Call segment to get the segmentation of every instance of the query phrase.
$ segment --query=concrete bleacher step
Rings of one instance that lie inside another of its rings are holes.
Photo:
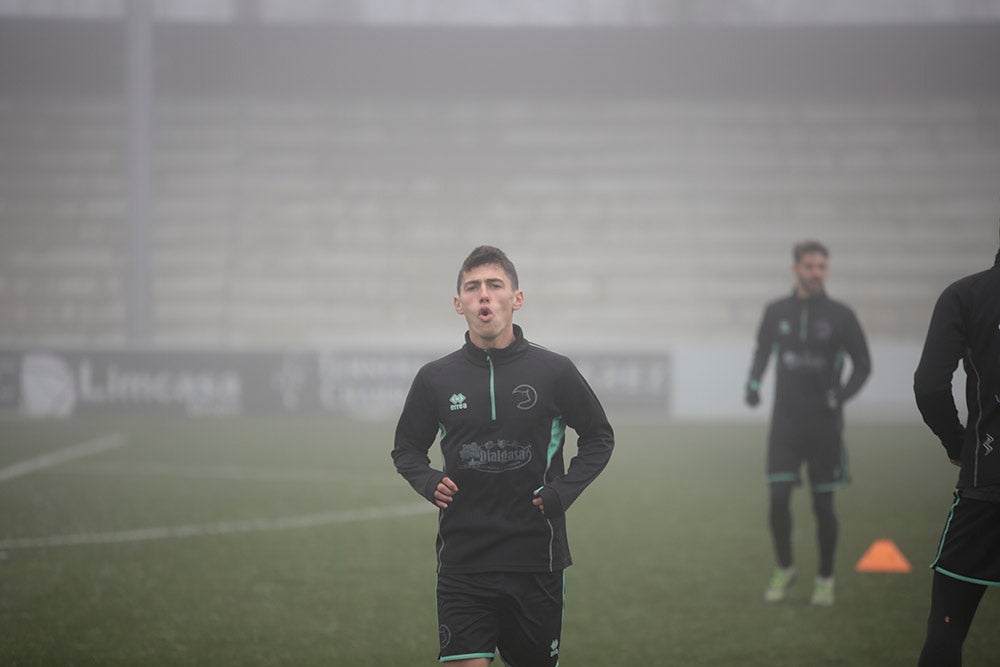
[[[660,100],[595,100],[585,105],[563,100],[245,100],[165,98],[157,101],[154,137],[154,218],[151,224],[156,341],[248,345],[361,339],[400,317],[416,331],[437,331],[448,310],[456,266],[472,246],[486,241],[504,246],[518,263],[535,317],[553,317],[596,338],[613,337],[630,320],[653,324],[661,336],[697,336],[699,327],[741,335],[755,328],[762,304],[790,289],[790,245],[800,237],[819,236],[832,246],[831,293],[855,305],[871,336],[921,336],[929,302],[947,281],[993,259],[982,247],[995,242],[996,183],[1000,181],[1000,103],[961,100],[912,104],[725,103]],[[17,336],[63,337],[76,317],[86,338],[123,336],[128,238],[121,108],[105,98],[77,98],[58,102],[0,97],[0,150],[12,159],[0,160],[0,315],[19,313]],[[81,312],[72,305],[93,295],[118,303],[118,310]],[[573,307],[599,295],[601,308]],[[45,317],[26,316],[37,300]]]

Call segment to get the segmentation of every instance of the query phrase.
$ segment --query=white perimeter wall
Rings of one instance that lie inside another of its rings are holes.
[[[752,339],[745,342],[684,342],[672,346],[670,351],[674,377],[671,415],[683,419],[769,419],[774,389],[774,362],[772,358],[763,382],[761,404],[751,411],[743,402],[743,393],[754,345]],[[919,360],[922,345],[917,342],[869,341],[874,369],[862,392],[847,404],[846,419],[895,421],[910,419],[920,422],[921,418],[915,406],[912,388],[913,373]],[[960,415],[964,420],[965,407],[964,392],[965,376],[960,364],[953,381]]]

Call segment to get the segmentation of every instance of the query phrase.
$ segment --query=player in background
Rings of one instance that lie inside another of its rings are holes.
[[[925,422],[940,440],[951,463],[960,467],[957,486],[935,559],[931,565],[933,571],[931,602],[925,642],[918,663],[919,667],[960,667],[963,644],[985,588],[1000,586],[1000,450],[1000,341],[1000,252],[992,268],[957,280],[943,291],[934,307],[921,358],[914,376],[914,389],[917,406]],[[967,422],[961,424],[952,392],[952,377],[960,359],[966,373]]]
[[[783,601],[796,576],[791,544],[792,518],[790,505],[792,489],[801,484],[800,469],[805,462],[811,488],[819,551],[819,563],[811,601],[815,605],[832,605],[834,601],[834,560],[839,526],[833,504],[833,490],[849,481],[843,438],[843,404],[857,393],[870,374],[871,364],[867,343],[860,325],[851,308],[826,296],[825,289],[829,253],[826,247],[817,241],[803,241],[793,247],[795,285],[792,294],[767,305],[758,331],[756,348],[745,389],[745,400],[752,408],[760,403],[760,384],[772,353],[776,356],[776,387],[767,454],[767,479],[769,486],[769,523],[777,564],[765,593],[766,602]],[[849,356],[853,370],[846,382],[842,382],[843,361]]]
[[[528,342],[512,317],[524,302],[514,265],[500,249],[482,245],[472,251],[460,269],[454,307],[468,325],[464,347],[421,368],[414,379],[397,426],[392,457],[398,471],[418,493],[439,508],[437,603],[441,662],[468,667],[486,667],[498,651],[504,662],[514,667],[555,667],[559,659],[564,598],[564,570],[572,563],[567,540],[565,512],[608,463],[614,444],[613,432],[601,404],[573,363],[567,358]],[[566,428],[577,431],[577,450],[567,469],[563,461]],[[427,454],[439,433],[444,469],[433,470]]]

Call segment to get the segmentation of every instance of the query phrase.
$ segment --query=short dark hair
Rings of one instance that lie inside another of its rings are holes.
[[[475,247],[464,261],[458,275],[457,290],[460,294],[463,275],[477,267],[489,264],[497,264],[504,270],[511,282],[514,290],[518,290],[518,277],[514,265],[504,252],[498,248],[486,245]]]
[[[793,247],[793,255],[796,265],[805,254],[817,252],[821,254],[826,258],[829,257],[829,252],[826,246],[817,240],[807,240],[796,243]]]

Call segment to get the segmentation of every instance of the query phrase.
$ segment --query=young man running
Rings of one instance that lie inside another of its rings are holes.
[[[524,303],[514,266],[501,250],[486,245],[474,249],[460,268],[454,307],[468,324],[464,347],[421,368],[414,380],[398,423],[392,457],[397,470],[419,494],[439,507],[437,604],[441,660],[457,667],[486,667],[497,651],[511,667],[553,667],[559,664],[565,568],[571,564],[564,513],[607,464],[614,445],[613,431],[598,399],[570,359],[527,342],[512,316]],[[567,426],[578,433],[577,452],[566,469],[563,452]],[[444,470],[432,469],[427,453],[439,433]]]

